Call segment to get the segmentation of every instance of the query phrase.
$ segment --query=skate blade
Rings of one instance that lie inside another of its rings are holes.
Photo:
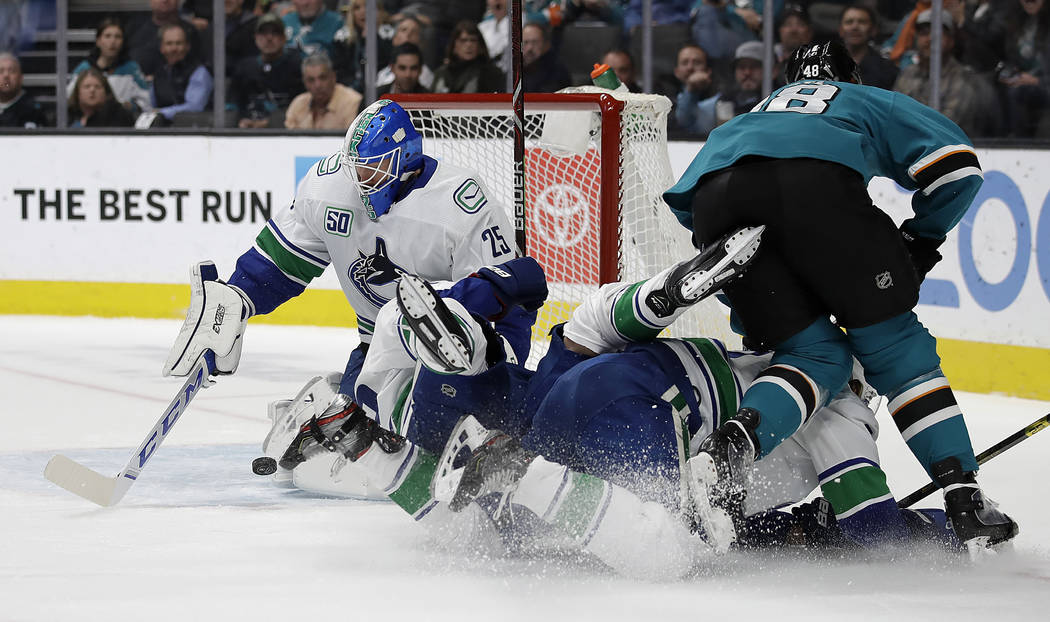
[[[440,363],[443,369],[435,370],[447,373],[457,373],[470,368],[471,353],[460,337],[454,334],[444,322],[437,311],[439,302],[435,294],[417,278],[410,275],[404,275],[399,283],[397,293],[400,309],[407,318],[416,336],[417,343],[421,343]]]
[[[981,563],[999,555],[1013,550],[1013,542],[1009,541],[1001,542],[997,544],[991,544],[989,536],[981,536],[969,540],[964,543],[970,563]]]
[[[451,501],[454,496],[463,475],[463,468],[453,468],[454,462],[464,448],[472,452],[482,445],[490,436],[489,431],[477,421],[473,415],[464,415],[454,427],[438,461],[434,476],[431,481],[431,497],[436,500],[447,503]]]
[[[724,509],[711,505],[708,489],[717,482],[717,473],[713,460],[709,455],[702,453],[688,460],[690,487],[694,517],[706,535],[706,540],[717,555],[725,554],[732,543],[736,541],[736,532],[731,517]]]
[[[292,489],[296,487],[293,481],[295,471],[279,467],[277,471],[272,475],[273,483],[278,487]]]
[[[702,298],[738,273],[739,269],[747,265],[757,253],[765,226],[761,226],[742,229],[728,239],[723,246],[725,254],[712,268],[699,272],[688,277],[683,281],[680,287],[680,293],[683,300],[693,302]]]

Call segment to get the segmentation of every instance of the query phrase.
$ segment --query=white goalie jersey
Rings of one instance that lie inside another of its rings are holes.
[[[386,213],[372,221],[347,175],[341,170],[339,153],[319,162],[301,182],[293,204],[277,212],[257,238],[254,248],[294,283],[303,287],[332,263],[345,296],[357,314],[361,340],[367,344],[371,339],[379,309],[394,296],[397,281],[402,273],[410,273],[432,282],[458,280],[485,266],[509,260],[514,256],[514,234],[505,207],[492,200],[484,182],[475,172],[426,157],[422,174],[410,183],[406,194]],[[254,291],[247,294],[258,304]]]

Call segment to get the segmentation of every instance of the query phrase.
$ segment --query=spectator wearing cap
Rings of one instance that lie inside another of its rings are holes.
[[[845,8],[841,16],[838,33],[849,53],[858,66],[858,71],[864,84],[885,89],[892,90],[898,73],[897,67],[890,61],[880,55],[873,42],[873,38],[877,30],[877,17],[873,9],[863,4],[854,4]]]
[[[0,127],[14,127],[30,129],[47,126],[46,118],[42,108],[31,95],[23,91],[23,75],[19,59],[9,52],[1,52],[0,57]]]
[[[994,136],[1000,133],[998,100],[991,83],[973,69],[959,62],[953,55],[955,45],[956,27],[952,19],[942,20],[943,27],[940,84],[941,99],[939,111],[959,125],[970,137],[981,137]],[[930,66],[931,54],[931,30],[932,12],[928,10],[917,16],[915,34],[918,62],[902,69],[894,87],[895,90],[913,98],[929,106],[931,99]]]
[[[285,118],[285,127],[291,129],[321,129],[346,130],[360,110],[363,96],[351,88],[337,82],[335,73],[330,59],[321,51],[308,57],[303,61],[301,69],[306,92],[294,98],[288,108]]]
[[[326,9],[323,0],[292,0],[295,10],[282,17],[286,28],[287,47],[298,49],[304,56],[308,56],[322,50],[330,59],[333,52],[333,41],[336,34],[344,26],[343,21],[337,13]]]
[[[422,36],[424,27],[417,17],[406,15],[397,21],[391,42],[395,49],[399,46],[410,43],[423,50],[423,41]],[[395,79],[392,64],[381,68],[377,73],[376,82],[377,88],[390,84]],[[424,57],[419,81],[425,88],[429,89],[433,86],[434,73],[426,64]]]
[[[175,115],[181,112],[202,112],[210,99],[213,85],[212,77],[205,67],[191,52],[187,31],[181,24],[172,23],[160,27],[160,52],[166,63],[158,69],[151,88],[151,96],[152,104],[165,119],[172,121]]]
[[[740,45],[735,52],[733,64],[733,84],[710,98],[697,101],[697,94],[687,88],[679,94],[675,112],[677,124],[684,131],[704,138],[717,126],[740,114],[747,112],[757,104],[761,96],[764,48],[760,41],[750,41]]]
[[[285,47],[286,41],[284,24],[276,15],[268,13],[259,17],[255,24],[254,42],[259,50],[258,56],[240,59],[232,75],[233,92],[231,99],[237,106],[239,117],[238,126],[242,128],[258,128],[271,126],[271,118],[277,115],[283,120],[284,112],[293,98],[304,91],[301,69],[302,57],[298,50]]]
[[[377,94],[379,98],[392,93],[428,93],[429,91],[420,81],[423,65],[423,55],[420,47],[412,43],[405,43],[393,49],[391,62],[389,68],[394,77],[393,81],[382,86],[377,89]]]
[[[813,42],[814,36],[811,19],[807,9],[799,4],[790,3],[785,5],[783,10],[780,14],[777,27],[779,41],[774,47],[775,66],[773,76],[778,83],[782,83],[782,78],[784,65],[787,61],[798,48]]]

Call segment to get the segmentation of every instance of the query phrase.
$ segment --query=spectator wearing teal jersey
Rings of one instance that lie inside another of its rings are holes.
[[[304,58],[322,50],[330,57],[333,53],[333,43],[335,35],[344,25],[343,21],[337,13],[325,9],[323,0],[293,0],[295,10],[283,16],[288,47],[298,49]]]
[[[102,20],[96,30],[95,44],[88,57],[74,68],[67,86],[67,97],[73,94],[75,84],[80,74],[89,68],[96,68],[105,75],[117,102],[123,105],[130,110],[145,111],[151,110],[149,85],[138,63],[130,58],[125,42],[124,29],[118,20],[108,16]]]

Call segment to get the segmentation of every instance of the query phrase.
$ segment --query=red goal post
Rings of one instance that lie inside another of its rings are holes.
[[[525,221],[514,224],[526,228],[526,253],[538,260],[547,274],[551,297],[533,331],[538,345],[545,342],[550,326],[567,319],[573,308],[600,285],[611,282],[641,280],[694,253],[689,235],[662,201],[662,194],[674,181],[667,149],[666,122],[671,102],[663,96],[612,92],[594,87],[576,87],[557,93],[525,93]],[[514,118],[510,94],[402,94],[389,96],[406,108],[424,139],[424,153],[477,171],[490,194],[513,217],[514,194],[513,145]],[[732,338],[724,312],[717,304],[708,304],[675,326],[674,335]],[[542,354],[539,347],[530,360]]]

